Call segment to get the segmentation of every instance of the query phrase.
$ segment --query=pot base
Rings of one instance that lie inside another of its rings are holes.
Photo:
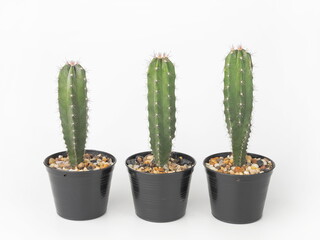
[[[75,221],[81,221],[90,220],[98,218],[102,216],[106,213],[106,210],[97,214],[91,215],[93,216],[87,216],[89,215],[81,217],[77,216],[78,217],[63,215],[65,214],[60,214],[58,211],[57,213],[59,216],[65,219]]]
[[[243,221],[245,222],[239,221],[240,222],[232,221],[228,220],[230,219],[226,219],[220,218],[216,216],[212,213],[213,217],[220,221],[227,223],[234,224],[249,224],[257,221],[261,219],[263,217],[261,216],[255,219],[249,220]]]
[[[184,217],[185,216],[185,212],[181,215],[177,217],[171,218],[166,218],[168,219],[163,218],[159,219],[160,218],[154,219],[156,218],[148,218],[143,215],[139,215],[136,211],[136,215],[140,218],[146,221],[157,223],[161,223],[172,222],[176,221]]]

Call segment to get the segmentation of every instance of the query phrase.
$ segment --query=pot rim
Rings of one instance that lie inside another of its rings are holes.
[[[256,177],[260,175],[260,176],[265,174],[272,173],[275,167],[276,167],[275,162],[268,157],[266,157],[262,155],[254,153],[251,153],[247,152],[247,155],[254,156],[252,155],[258,156],[261,158],[266,158],[272,162],[272,169],[267,172],[257,174],[243,175],[234,175],[218,172],[211,169],[206,166],[206,164],[211,157],[212,159],[212,156],[216,156],[228,154],[228,155],[232,153],[230,152],[222,152],[218,153],[212,154],[208,156],[204,159],[203,164],[206,170],[207,170],[214,173],[224,176],[241,178],[245,178]]]
[[[134,156],[146,154],[150,154],[153,152],[149,151],[145,151],[143,152],[139,152],[135,154],[131,155],[126,159],[125,164],[128,169],[129,170],[137,173],[146,175],[165,176],[173,174],[181,174],[190,171],[192,171],[196,164],[196,162],[194,158],[187,154],[181,152],[173,151],[172,150],[171,154],[174,153],[179,155],[180,154],[186,156],[189,160],[193,161],[193,165],[189,168],[183,171],[177,172],[168,173],[162,174],[153,173],[149,173],[138,171],[133,169],[128,166],[127,161],[133,159]]]
[[[115,165],[117,161],[115,157],[111,154],[107,152],[105,152],[98,150],[89,149],[85,149],[85,153],[88,152],[98,152],[99,154],[106,155],[106,156],[111,158],[113,163],[113,164],[106,168],[101,169],[97,170],[87,171],[71,171],[53,168],[50,167],[48,162],[51,157],[55,155],[63,155],[63,156],[67,154],[67,151],[55,152],[57,153],[52,154],[45,158],[45,159],[43,162],[43,163],[47,169],[53,172],[59,173],[81,175],[85,175],[89,174],[98,173],[105,170],[110,169]]]

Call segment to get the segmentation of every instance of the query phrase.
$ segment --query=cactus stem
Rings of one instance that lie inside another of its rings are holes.
[[[59,86],[58,91],[59,99],[59,109],[61,121],[65,143],[67,148],[70,162],[73,166],[82,161],[83,161],[83,156],[86,138],[87,122],[87,112],[82,110],[87,106],[85,86],[84,80],[85,76],[85,72],[80,65],[73,61],[69,61],[65,66],[61,68],[59,76]]]
[[[225,67],[225,75],[224,82],[225,86],[224,91],[224,95],[225,101],[224,101],[226,120],[229,134],[232,140],[232,150],[234,157],[234,164],[240,166],[245,160],[246,150],[250,132],[250,126],[252,107],[252,63],[250,54],[248,53],[239,46],[237,50],[232,49],[226,58]]]
[[[175,77],[173,64],[168,59],[166,54],[158,53],[151,62],[148,71],[148,100],[149,122],[150,141],[153,155],[157,164],[164,166],[169,159],[172,146],[171,138],[172,139],[171,135],[174,135],[174,129],[175,117],[173,120],[170,116],[174,117],[175,104],[174,91],[174,83]]]

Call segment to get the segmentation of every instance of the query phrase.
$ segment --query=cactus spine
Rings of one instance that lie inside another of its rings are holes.
[[[253,83],[251,55],[240,47],[237,49],[232,49],[225,59],[224,78],[224,107],[225,119],[227,124],[228,132],[231,138],[233,156],[235,165],[240,166],[244,164],[246,160],[245,160],[251,125],[251,117],[253,105]]]
[[[175,125],[176,119],[175,114],[176,110],[175,103],[175,67],[165,54],[159,54],[154,57],[149,66],[148,71],[148,111],[149,129],[151,149],[157,164],[163,167],[169,160],[172,148],[172,141],[175,136]]]
[[[64,138],[68,153],[70,163],[73,166],[83,161],[83,158],[87,134],[87,99],[86,76],[85,70],[78,64],[73,62],[68,62],[60,71],[58,81],[58,97],[60,117]]]

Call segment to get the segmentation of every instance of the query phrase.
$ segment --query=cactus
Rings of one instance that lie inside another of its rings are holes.
[[[148,114],[149,126],[150,142],[152,151],[156,164],[162,166],[166,165],[170,158],[172,147],[172,141],[175,136],[175,124],[176,120],[175,113],[176,109],[175,104],[175,67],[165,54],[159,54],[154,57],[149,66],[148,71]]]
[[[58,81],[58,97],[60,117],[64,138],[65,143],[66,145],[70,163],[73,166],[83,161],[83,158],[87,134],[87,99],[86,76],[85,70],[78,64],[74,62],[68,62],[60,71]]]
[[[227,124],[228,132],[231,138],[234,163],[237,166],[242,166],[245,162],[247,147],[250,133],[251,123],[251,117],[253,105],[253,83],[251,55],[240,47],[237,49],[232,49],[225,59],[224,78],[224,107],[225,119]]]

